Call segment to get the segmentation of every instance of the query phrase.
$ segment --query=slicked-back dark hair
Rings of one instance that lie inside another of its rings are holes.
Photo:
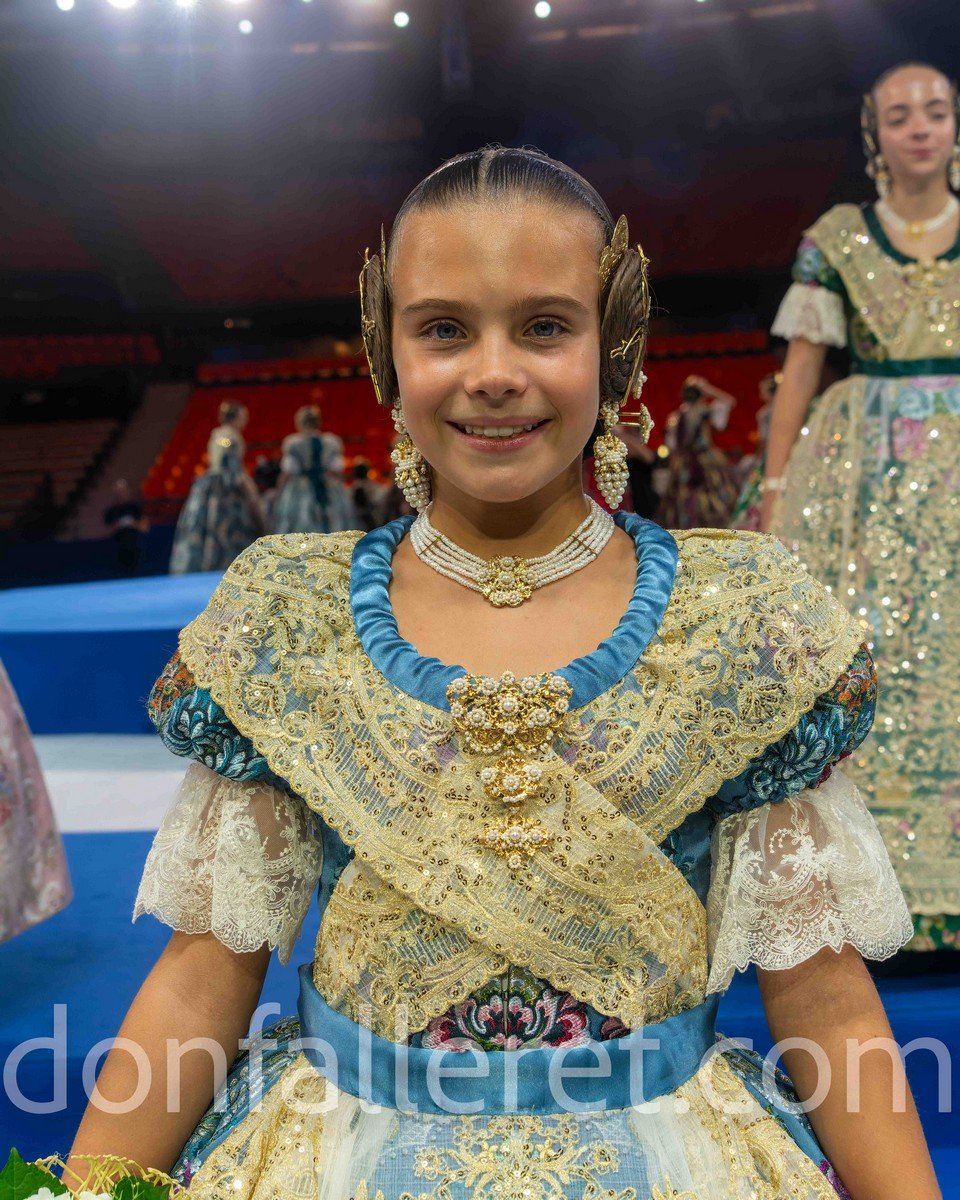
[[[614,222],[608,207],[591,184],[571,168],[536,149],[492,146],[459,155],[445,162],[416,186],[405,199],[396,216],[387,246],[388,260],[405,218],[412,210],[444,208],[459,203],[511,196],[520,196],[558,205],[579,208],[593,215],[597,221],[601,244],[608,242],[614,230]]]

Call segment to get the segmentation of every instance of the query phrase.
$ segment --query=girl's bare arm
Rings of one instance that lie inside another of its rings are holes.
[[[757,971],[767,1019],[775,1041],[801,1038],[814,1050],[786,1049],[782,1058],[802,1101],[816,1096],[818,1087],[825,1088],[822,1102],[807,1113],[825,1152],[854,1200],[901,1200],[908,1193],[912,1200],[942,1200],[917,1112],[880,998],[859,954],[848,945],[839,953],[825,948],[804,963],[784,971]],[[864,1052],[863,1046],[877,1038],[881,1044]],[[895,1112],[897,1096],[902,1097],[904,1112]]]
[[[825,346],[813,343],[803,338],[796,338],[790,342],[780,383],[773,404],[766,452],[765,473],[767,478],[780,478],[784,474],[791,451],[802,427],[811,403],[818,390],[827,352]],[[761,520],[761,529],[769,529],[777,493],[768,492],[763,496]]]
[[[87,1168],[74,1156],[107,1154],[130,1158],[141,1166],[169,1171],[237,1055],[241,1038],[245,1038],[260,995],[271,953],[266,945],[253,953],[235,953],[210,934],[191,935],[175,932],[141,987],[124,1020],[118,1036],[139,1049],[132,1053],[116,1045],[106,1057],[97,1084],[97,1093],[111,1106],[123,1104],[124,1112],[105,1112],[94,1095],[85,1113],[72,1148],[67,1170],[85,1178]],[[178,1061],[175,1049],[200,1038],[203,1048],[189,1049]],[[81,1186],[73,1174],[65,1174],[64,1181],[76,1191]],[[179,1103],[175,1093],[179,1076]]]

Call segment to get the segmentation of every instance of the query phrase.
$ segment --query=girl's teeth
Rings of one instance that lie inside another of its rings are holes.
[[[523,432],[531,431],[536,425],[526,425],[518,427],[463,427],[466,433],[473,436],[495,437],[504,438],[517,435]]]

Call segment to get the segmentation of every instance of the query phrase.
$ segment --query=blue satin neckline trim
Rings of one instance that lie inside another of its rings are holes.
[[[435,708],[448,710],[446,691],[451,682],[468,673],[462,666],[445,664],[434,657],[420,655],[414,646],[400,636],[389,598],[393,553],[414,520],[408,515],[368,533],[357,542],[351,558],[350,599],[355,626],[364,650],[377,670],[399,690]],[[598,648],[557,671],[572,686],[571,708],[584,706],[619,682],[633,668],[650,643],[660,625],[672,591],[678,559],[677,543],[666,530],[632,513],[616,513],[616,524],[634,539],[637,556],[637,574],[633,595],[616,629]]]

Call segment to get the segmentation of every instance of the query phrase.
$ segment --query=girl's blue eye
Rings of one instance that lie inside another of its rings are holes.
[[[549,338],[563,332],[563,328],[559,321],[551,319],[545,319],[535,322],[530,328],[536,338]]]
[[[427,332],[437,340],[450,341],[454,340],[458,337],[460,332],[458,327],[451,322],[445,321],[440,321],[431,326]]]

